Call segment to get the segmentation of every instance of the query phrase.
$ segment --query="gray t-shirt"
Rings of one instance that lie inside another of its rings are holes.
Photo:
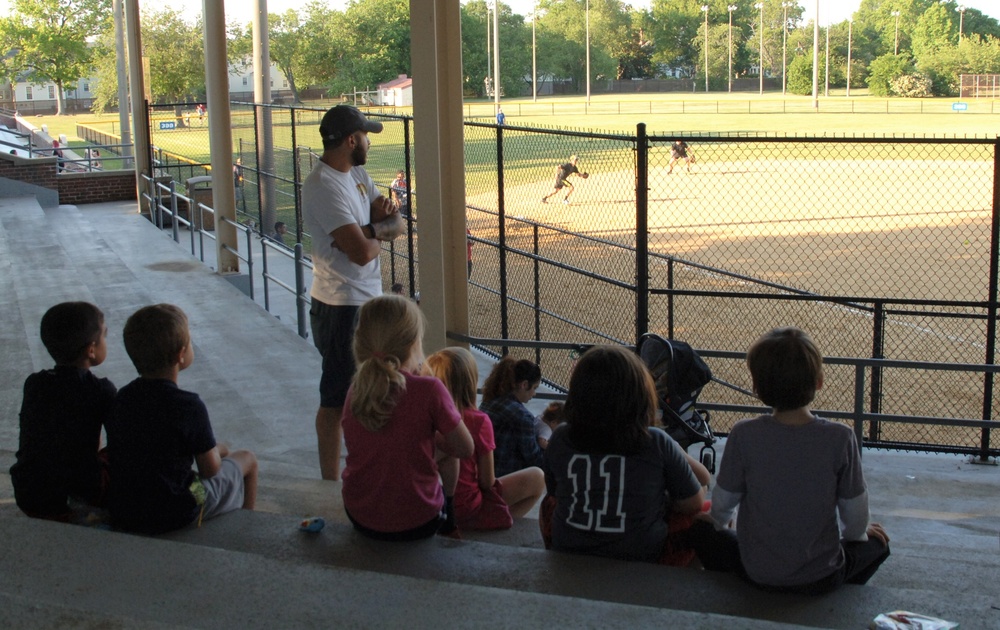
[[[555,429],[545,453],[544,469],[548,493],[558,499],[552,525],[552,541],[555,549],[623,559],[656,561],[662,553],[667,533],[665,518],[671,498],[681,500],[694,496],[701,488],[680,446],[660,429],[650,427],[651,442],[638,455],[586,454],[575,450],[568,440],[568,424]]]
[[[838,507],[863,499],[862,521],[867,519],[867,493],[855,436],[850,427],[819,418],[805,425],[791,426],[778,423],[770,414],[736,423],[728,437],[716,482],[716,489],[732,495],[739,505],[737,531],[741,559],[750,578],[759,583],[776,586],[807,584],[828,576],[843,564]],[[732,514],[727,509],[728,500],[717,502],[713,494],[712,517],[723,526]]]

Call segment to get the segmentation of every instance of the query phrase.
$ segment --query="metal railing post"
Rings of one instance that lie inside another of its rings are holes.
[[[267,254],[268,247],[262,238],[261,244],[262,246],[262,273],[265,311],[270,312],[269,291],[269,272]]]
[[[636,320],[635,341],[638,346],[641,335],[648,331],[649,325],[649,271],[648,242],[649,238],[648,221],[648,172],[649,146],[645,123],[638,123],[637,128],[636,158]]]
[[[251,229],[247,228],[245,232],[247,243],[247,253],[246,255],[247,271],[249,283],[249,296],[251,300],[255,300],[254,280],[253,269],[254,265],[253,260],[252,246],[253,232]],[[262,247],[266,247],[263,244]]]
[[[297,242],[294,249],[295,271],[295,281],[298,335],[304,339],[308,338],[308,334],[306,328],[306,319],[307,315],[306,308],[305,285],[305,280],[303,268],[303,247],[301,242]]]
[[[176,181],[172,179],[169,184],[171,209],[172,217],[171,221],[172,225],[172,234],[175,242],[179,243],[178,222],[178,208],[176,192]],[[191,215],[189,203],[189,216]],[[159,201],[157,201],[157,205],[159,208]],[[153,181],[155,186],[155,178]],[[159,199],[159,195],[157,195],[157,199]]]

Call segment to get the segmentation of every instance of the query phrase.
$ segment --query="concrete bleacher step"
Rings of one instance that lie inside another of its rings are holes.
[[[826,628],[864,628],[877,613],[907,608],[943,618],[963,621],[963,627],[990,627],[998,618],[991,599],[977,594],[953,593],[944,602],[935,591],[886,585],[846,586],[831,595],[819,598],[763,593],[742,583],[736,576],[552,552],[534,548],[506,546],[475,540],[453,540],[439,537],[417,543],[399,544],[371,541],[355,533],[350,526],[334,521],[316,535],[297,531],[298,519],[288,515],[240,511],[204,524],[201,528],[189,528],[162,537],[173,541],[265,556],[271,558],[424,579],[453,584],[475,585],[513,591],[570,597],[696,613],[717,613],[756,620]]]
[[[358,558],[381,559],[382,566],[431,564],[429,575],[406,575],[401,572],[302,561],[301,557],[280,558],[253,550],[209,550],[203,545],[15,518],[0,520],[0,554],[7,567],[33,566],[33,570],[0,572],[0,627],[118,628],[286,628],[309,627],[512,628],[588,627],[615,628],[658,627],[757,629],[805,627],[719,615],[570,597],[437,579],[433,559],[466,556],[469,543],[449,546],[445,538],[405,545],[351,545]],[[210,529],[220,536],[238,538],[242,527],[258,527],[272,515],[244,512],[217,518]],[[303,539],[303,550],[322,554],[330,532]],[[39,559],[37,550],[44,546],[48,552]],[[208,525],[194,532],[210,532]],[[345,528],[338,536],[351,536]]]

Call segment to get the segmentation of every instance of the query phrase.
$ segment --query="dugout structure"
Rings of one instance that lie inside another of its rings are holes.
[[[1000,99],[1000,74],[962,74],[960,77],[960,98],[985,98]]]

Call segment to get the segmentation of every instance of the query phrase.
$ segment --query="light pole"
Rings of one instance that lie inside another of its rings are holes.
[[[899,23],[900,11],[892,11],[891,14],[895,19],[895,25],[894,48],[894,55],[898,55],[899,31]]]
[[[762,96],[764,90],[763,86],[764,82],[764,41],[763,16],[764,2],[759,2],[754,5],[760,11],[760,47],[759,88],[760,93]]]
[[[537,49],[536,44],[536,31],[537,9],[537,3],[534,11],[532,14],[532,78],[533,102],[537,102],[537,74],[536,53]]]
[[[819,107],[818,92],[818,66],[819,60],[818,56],[819,38],[819,28],[818,23],[819,9],[820,1],[816,0],[815,5],[814,30],[812,76],[812,88],[813,104],[814,110],[818,111]]]
[[[960,5],[956,7],[956,11],[960,13],[959,43],[960,44],[962,40],[964,23],[964,14],[966,10],[965,5]]]
[[[590,84],[591,76],[591,70],[590,31],[589,8],[589,0],[587,0],[586,5],[586,85],[586,101],[589,105],[591,90]]]
[[[826,49],[825,72],[825,85],[824,96],[829,98],[829,81],[830,59],[830,24],[828,24],[826,28]]]
[[[728,56],[729,60],[728,79],[728,91],[732,93],[732,79],[733,75],[732,70],[732,26],[732,13],[739,8],[735,5],[728,5],[727,8],[729,15],[729,47]]]
[[[495,2],[493,16],[493,30],[494,44],[493,49],[494,56],[493,60],[494,66],[494,100],[496,108],[495,114],[499,112],[500,107],[501,87],[499,53],[499,2]]]
[[[847,76],[846,97],[850,98],[851,80],[851,69],[852,47],[852,36],[853,18],[849,18],[849,36],[848,43],[847,66]]]
[[[492,74],[492,63],[491,44],[492,34],[491,3],[487,3],[487,16],[486,24],[487,28],[486,39],[486,47],[487,57],[486,61],[487,67],[487,78],[491,80]]]
[[[785,95],[787,82],[786,79],[787,57],[787,16],[788,8],[798,5],[796,2],[784,1],[786,2],[782,2],[783,14],[783,43],[782,66],[782,94]]]
[[[708,28],[708,15],[709,5],[702,5],[701,10],[705,16],[704,24],[705,36],[705,43],[703,52],[705,68],[705,89],[706,93],[709,92],[709,73],[708,50],[709,45]]]

